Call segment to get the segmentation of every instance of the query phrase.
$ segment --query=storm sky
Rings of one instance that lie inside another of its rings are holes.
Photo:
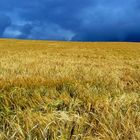
[[[91,41],[133,41],[137,42],[140,41],[140,0],[0,0],[0,37],[3,38],[33,39],[54,40]]]

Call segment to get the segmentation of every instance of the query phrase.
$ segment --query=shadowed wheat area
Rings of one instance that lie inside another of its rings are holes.
[[[2,40],[0,40],[0,139],[4,140],[56,140],[140,140],[140,44],[136,43],[80,43],[41,41]]]

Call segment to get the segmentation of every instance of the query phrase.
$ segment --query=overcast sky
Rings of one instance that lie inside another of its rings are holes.
[[[0,37],[12,38],[29,39],[35,39],[58,40],[62,40],[85,41],[140,41],[140,0],[0,0]]]

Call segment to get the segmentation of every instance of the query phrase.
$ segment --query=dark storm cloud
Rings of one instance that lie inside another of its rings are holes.
[[[140,41],[140,4],[139,0],[119,0],[115,1],[109,0],[72,0],[68,1],[64,0],[20,0],[0,0],[0,13],[7,15],[11,18],[12,23],[11,26],[8,18],[4,20],[0,18],[1,23],[0,24],[0,34],[8,37],[22,38],[37,39],[74,40],[83,41]]]

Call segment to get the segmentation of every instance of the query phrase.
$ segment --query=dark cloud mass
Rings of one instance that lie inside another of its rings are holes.
[[[39,39],[62,40],[85,41],[136,41],[136,42],[140,41],[140,4],[139,0],[119,0],[115,1],[109,0],[69,0],[71,1],[63,0],[18,0],[0,0],[0,37],[16,38],[31,39]]]

